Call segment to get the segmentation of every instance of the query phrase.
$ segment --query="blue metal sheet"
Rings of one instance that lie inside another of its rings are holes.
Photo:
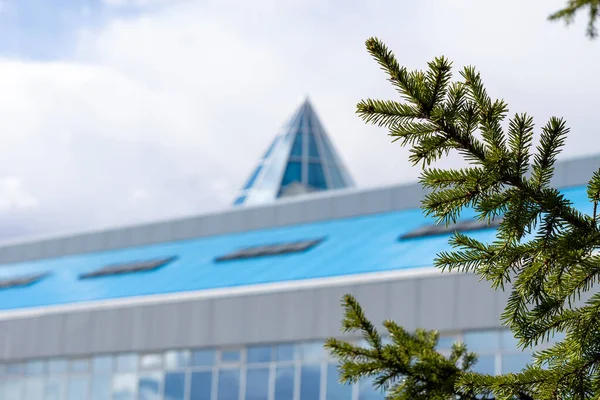
[[[0,279],[48,271],[53,273],[42,281],[28,287],[0,290],[0,308],[5,310],[157,294],[181,292],[346,275],[432,266],[433,259],[438,252],[448,249],[448,236],[444,236],[398,241],[400,235],[427,223],[419,209],[394,212],[271,229],[110,251],[101,253],[75,255],[57,259],[48,259],[0,267]],[[307,252],[260,258],[214,263],[215,258],[243,247],[319,238],[326,237],[324,242]],[[110,264],[160,258],[178,255],[177,260],[156,271],[83,280],[79,280],[78,276]],[[587,199],[584,188],[565,189],[563,193],[585,212],[591,212],[591,204]],[[470,233],[475,238],[486,241],[493,237],[493,229]]]

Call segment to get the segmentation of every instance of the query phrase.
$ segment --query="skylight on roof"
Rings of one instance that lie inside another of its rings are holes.
[[[429,225],[423,226],[400,236],[400,240],[449,234],[456,232],[464,232],[480,230],[498,227],[502,220],[502,218],[497,218],[491,221],[483,220],[484,221],[472,220],[463,221],[447,226],[443,224],[437,225]]]
[[[308,240],[274,244],[262,246],[257,246],[241,249],[217,258],[215,261],[219,262],[233,260],[253,258],[268,256],[273,256],[294,253],[304,252],[309,250],[321,243],[325,238],[319,238],[321,239]]]
[[[78,277],[81,279],[85,279],[106,276],[117,275],[141,272],[153,271],[163,267],[175,260],[176,256],[166,258],[150,260],[129,262],[130,263],[113,264],[94,271],[82,274]]]
[[[25,276],[13,277],[0,280],[0,290],[5,289],[20,287],[24,287],[29,286],[45,278],[50,273],[41,273],[37,274],[27,275]]]

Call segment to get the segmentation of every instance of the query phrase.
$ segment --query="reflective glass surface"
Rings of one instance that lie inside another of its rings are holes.
[[[295,368],[292,366],[277,366],[276,372],[275,389],[275,400],[288,400],[293,398],[294,390],[294,378]]]
[[[281,186],[282,188],[288,185],[293,182],[302,182],[302,167],[300,162],[289,162],[287,165],[282,181]]]
[[[237,399],[239,395],[240,387],[240,370],[236,368],[237,369],[220,369],[218,377],[218,383],[217,400],[228,400]]]
[[[269,367],[265,368],[251,368],[247,370],[246,385],[246,400],[261,400],[268,399],[269,391]]]
[[[327,400],[350,400],[352,397],[352,385],[344,385],[339,382],[339,375],[338,368],[337,364],[329,364],[327,368],[327,394],[326,396]]]
[[[138,382],[138,400],[158,400],[162,398],[161,396],[163,375],[162,372],[153,372],[151,373],[144,373],[140,375]]]
[[[320,372],[321,366],[318,364],[314,365],[303,365],[301,368],[300,400],[313,400],[319,398],[320,388]]]
[[[196,372],[192,372],[191,377],[191,387],[190,400],[211,400],[212,386],[212,381],[213,375],[211,371],[200,371]]]
[[[308,136],[308,145],[309,157],[314,158],[318,158],[319,156],[318,146],[316,140],[315,136],[311,133]]]
[[[336,361],[324,351],[322,342],[309,342],[264,344],[235,348],[175,349],[171,351],[148,354],[129,353],[92,356],[88,358],[33,360],[5,364],[0,370],[0,399],[71,400],[258,400],[310,400],[323,398],[329,400],[382,400],[385,396],[372,388],[372,381],[367,379],[352,385],[340,385]],[[438,346],[443,355],[454,341],[464,340],[480,357],[473,370],[481,373],[494,374],[520,371],[531,358],[531,354],[520,352],[509,332],[503,330],[466,332],[442,335]]]
[[[308,164],[308,184],[314,188],[325,189],[327,188],[327,184],[325,178],[322,166],[321,164],[312,162]]]
[[[77,400],[86,399],[89,391],[89,377],[84,375],[82,376],[78,375],[74,375],[70,377],[68,385],[68,400]]]
[[[258,166],[254,171],[252,174],[244,187],[244,189],[248,189],[253,186],[253,185],[261,170],[261,166]]]
[[[290,156],[297,157],[301,157],[303,152],[303,135],[301,131],[295,136],[291,151]]]
[[[172,400],[184,400],[185,388],[185,372],[170,372],[165,375],[165,398]]]
[[[272,361],[272,346],[268,346],[252,346],[247,349],[247,363],[264,363]]]

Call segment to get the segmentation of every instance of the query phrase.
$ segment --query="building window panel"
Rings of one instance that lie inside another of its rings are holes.
[[[190,352],[186,350],[179,350],[177,351],[169,351],[165,353],[165,357],[164,361],[165,363],[166,369],[170,370],[184,368],[188,366],[190,361]]]
[[[4,394],[6,399],[23,399],[23,380],[18,378],[10,378],[4,381]]]
[[[220,361],[223,363],[239,363],[241,360],[241,351],[237,349],[233,350],[222,350],[220,353]]]
[[[318,399],[320,391],[320,365],[316,364],[314,365],[304,365],[301,367],[300,390],[300,400],[311,400]]]
[[[108,356],[104,355],[106,356],[97,356],[92,359],[92,370],[95,372],[104,372],[108,373],[113,371],[113,358],[112,356]]]
[[[294,382],[295,368],[292,366],[282,366],[278,365],[276,369],[275,384],[275,400],[286,400],[293,399],[294,395]]]
[[[385,396],[383,391],[374,387],[374,378],[365,378],[358,383],[358,400],[384,400]]]
[[[24,400],[39,400],[44,398],[44,379],[35,377],[37,378],[30,378],[25,381],[25,393]],[[0,397],[1,398],[9,398],[7,397]]]
[[[212,349],[204,349],[200,350],[196,350],[192,352],[191,361],[191,365],[195,367],[199,367],[212,366],[215,364],[216,358],[216,350]]]
[[[240,390],[240,369],[219,369],[218,379],[217,400],[233,400],[238,399]]]
[[[276,361],[282,362],[289,361],[293,361],[295,358],[295,345],[291,343],[284,343],[286,344],[281,344],[277,345],[276,352]]]
[[[93,375],[91,383],[91,400],[111,400],[111,394],[112,380],[110,375]]]
[[[268,399],[269,383],[269,367],[265,368],[251,368],[247,370],[246,389],[246,395],[245,400],[261,400]]]
[[[165,398],[171,400],[184,400],[185,390],[185,378],[186,376],[184,372],[170,372],[165,375]]]
[[[526,366],[526,365],[532,361],[532,354],[524,352],[523,353],[511,354],[506,354],[502,356],[502,374],[513,373],[517,373],[522,371]]]
[[[112,400],[135,400],[136,396],[137,380],[135,374],[130,373],[128,374],[118,374],[113,377],[112,382]]]
[[[89,360],[87,359],[75,359],[70,361],[70,365],[69,368],[71,372],[88,372],[89,370]]]
[[[55,360],[50,360],[48,363],[48,372],[51,374],[56,374],[63,373],[67,372],[68,364],[67,360],[61,359],[53,359]]]
[[[25,364],[25,373],[28,375],[39,375],[44,373],[45,371],[45,364],[44,362],[39,360],[34,360],[36,361],[31,361]]]
[[[495,368],[495,355],[484,355],[478,357],[477,363],[473,367],[473,371],[482,374],[494,375],[496,373]]]
[[[325,354],[324,345],[322,342],[306,342],[298,344],[297,350],[299,358],[304,361],[319,361],[325,358]]]
[[[137,370],[138,360],[138,356],[133,353],[128,353],[126,354],[120,354],[116,356],[115,362],[116,372],[134,372]]]
[[[89,377],[84,375],[73,375],[69,377],[68,390],[68,400],[82,400],[86,399],[89,391]]]
[[[340,383],[339,378],[338,366],[335,364],[329,364],[327,370],[327,377],[326,394],[327,392],[326,400],[352,400],[352,385],[348,384],[344,384]]]
[[[51,377],[46,380],[44,394],[44,400],[64,400],[67,391],[67,387],[65,379],[58,377]]]
[[[469,351],[478,352],[476,353],[494,352],[498,350],[500,346],[499,344],[500,340],[500,331],[496,330],[491,330],[489,331],[473,331],[465,332],[463,336],[464,343]]]
[[[145,373],[141,374],[138,380],[138,400],[160,400],[162,397],[162,390],[163,372],[153,372],[151,373]]]
[[[266,346],[262,345],[263,346],[252,346],[247,348],[247,363],[269,363],[272,359],[273,354],[273,349],[271,345]]]
[[[154,370],[162,368],[162,354],[145,354],[140,357],[140,369],[145,370]]]
[[[199,371],[191,373],[191,383],[190,400],[211,400],[212,388],[212,379],[213,375],[211,371]]]

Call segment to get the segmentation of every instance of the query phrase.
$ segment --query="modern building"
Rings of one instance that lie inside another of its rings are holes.
[[[341,298],[344,293],[354,293],[375,323],[390,317],[409,329],[420,327],[441,331],[440,351],[447,351],[453,340],[462,340],[481,355],[477,370],[494,373],[520,369],[530,356],[517,349],[514,339],[498,322],[507,294],[490,290],[489,285],[468,274],[443,274],[431,267],[435,254],[448,248],[449,230],[433,227],[418,208],[424,194],[418,184],[363,190],[352,188],[352,181],[308,101],[284,128],[236,200],[237,206],[220,213],[131,227],[4,245],[0,250],[0,398],[8,400],[122,400],[145,399],[194,400],[367,400],[384,398],[368,381],[352,386],[339,386],[336,364],[322,349],[323,339],[340,335]],[[600,163],[600,156],[561,162],[553,181],[580,209],[590,209],[583,186]],[[492,238],[494,230],[475,224],[468,214],[460,227],[482,241]]]

